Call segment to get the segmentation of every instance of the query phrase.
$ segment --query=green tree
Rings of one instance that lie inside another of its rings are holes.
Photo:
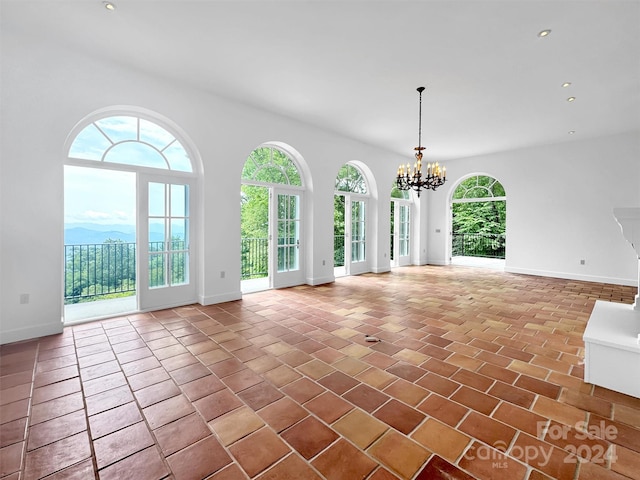
[[[346,203],[344,195],[336,194],[334,197],[334,266],[344,266],[344,260],[345,250],[344,246],[345,240],[345,216],[351,212],[346,212]],[[347,192],[367,194],[367,186],[366,181],[360,170],[354,166],[349,164],[344,164],[340,169],[336,177],[335,184],[335,190],[339,192]]]
[[[504,187],[494,178],[487,176],[473,176],[460,183],[454,192],[453,199],[453,255],[467,254],[474,253],[470,256],[504,256],[506,222],[506,200],[493,200],[497,197],[505,197]],[[473,201],[456,203],[455,201],[464,199]]]
[[[461,233],[491,235],[504,235],[506,227],[506,201],[503,200],[499,201],[493,201],[462,203],[453,203],[453,233]]]
[[[250,185],[241,185],[241,234],[243,238],[268,238],[269,214],[269,190],[265,187]]]
[[[268,239],[269,217],[269,190],[265,187],[250,185],[241,185],[241,257],[242,279],[259,278],[268,276]]]
[[[80,245],[74,245],[66,247],[65,272],[65,303],[75,303],[95,300],[95,297],[106,298],[132,295],[135,291],[136,280],[135,255],[135,244],[124,242],[118,239],[107,239],[102,244]]]
[[[268,246],[269,224],[269,187],[249,184],[249,182],[302,186],[301,178],[297,167],[290,157],[283,152],[273,147],[262,147],[253,151],[246,160],[242,173],[242,179],[248,182],[241,186],[241,251],[242,275],[243,279],[264,277],[268,275]]]

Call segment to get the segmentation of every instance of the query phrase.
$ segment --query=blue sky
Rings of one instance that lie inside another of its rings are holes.
[[[134,173],[118,171],[71,166],[65,166],[65,173],[64,216],[65,224],[78,223],[119,224],[135,225],[136,201],[136,178]]]
[[[181,143],[165,129],[147,120],[131,116],[115,116],[100,119],[86,126],[74,139],[69,152],[70,157],[79,159],[155,168],[188,172],[192,171],[190,160]],[[72,166],[65,166],[65,224],[84,223],[115,224],[136,225],[136,177],[134,173],[104,169]]]

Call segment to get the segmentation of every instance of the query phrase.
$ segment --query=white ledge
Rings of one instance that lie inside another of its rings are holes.
[[[640,208],[636,207],[629,207],[625,208],[613,208],[613,215],[620,226],[624,237],[632,245],[639,259],[640,257]]]

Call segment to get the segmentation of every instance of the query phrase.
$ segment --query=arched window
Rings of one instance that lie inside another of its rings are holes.
[[[170,129],[171,121],[161,119],[152,112],[144,113],[135,107],[125,113],[122,109],[97,112],[83,122],[68,140],[68,157],[65,163],[65,218],[73,219],[70,226],[80,218],[87,218],[82,228],[89,232],[102,232],[108,225],[113,235],[103,241],[102,235],[85,234],[68,247],[65,256],[65,271],[65,303],[71,303],[81,298],[102,299],[112,294],[128,294],[135,303],[120,307],[114,303],[113,308],[127,308],[131,311],[156,309],[162,307],[193,303],[196,299],[197,264],[193,254],[197,247],[195,220],[198,216],[196,164],[191,161],[198,155],[192,147],[190,156],[185,146]],[[127,270],[123,270],[125,263],[119,252],[127,253]],[[65,307],[65,319],[74,317]],[[79,273],[75,265],[83,265]],[[114,310],[107,313],[120,313]]]
[[[486,175],[475,175],[462,181],[453,192],[452,199],[452,257],[474,257],[505,258],[506,240],[506,196],[504,187],[497,179]]]
[[[335,186],[335,190],[342,192],[349,192],[361,194],[366,194],[368,193],[366,181],[360,170],[351,164],[344,164],[341,168],[336,178]]]
[[[182,144],[167,130],[152,122],[142,118],[134,116],[123,115],[103,118],[95,121],[86,126],[75,138],[69,150],[69,158],[87,160],[185,172],[193,172],[190,158]]]
[[[335,183],[334,206],[334,264],[336,276],[357,274],[366,271],[367,267],[366,260],[366,250],[367,208],[368,188],[366,179],[359,168],[351,164],[345,164],[339,170]]]
[[[302,246],[302,214],[303,188],[301,172],[291,156],[283,150],[271,145],[264,145],[252,151],[246,160],[242,171],[241,200],[241,274],[243,292],[294,285],[303,283]]]
[[[280,184],[298,186],[302,186],[301,178],[298,169],[290,157],[280,150],[276,148],[268,146],[255,149],[248,157],[243,168],[242,175],[242,179],[245,180],[263,183]]]
[[[453,201],[463,199],[472,199],[483,198],[483,199],[499,197],[505,197],[505,190],[501,183],[493,177],[480,175],[476,175],[466,179],[459,184],[453,194]]]

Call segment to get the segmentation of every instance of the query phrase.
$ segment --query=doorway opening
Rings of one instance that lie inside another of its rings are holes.
[[[64,248],[65,270],[64,287],[65,321],[71,323],[85,319],[137,311],[136,284],[137,266],[136,257],[136,178],[135,173],[66,165],[64,169]]]
[[[304,189],[299,169],[292,157],[282,150],[272,145],[265,145],[254,150],[249,156],[245,163],[242,174],[241,199],[241,292],[247,293],[274,288],[280,288],[304,283],[302,227],[302,206]]]
[[[356,275],[368,271],[368,267],[366,251],[367,231],[368,190],[366,179],[358,167],[350,164],[344,164],[341,168],[336,178],[334,201],[334,273],[335,277],[350,275]]]
[[[411,261],[410,251],[411,243],[410,239],[411,235],[411,201],[410,192],[399,190],[394,182],[391,193],[391,206],[390,217],[391,221],[390,230],[390,259],[392,267],[409,265]]]
[[[191,252],[196,250],[192,209],[196,181],[190,157],[182,143],[167,129],[137,113],[112,115],[104,112],[83,123],[71,137],[65,168],[65,259],[64,282],[65,324],[128,313],[174,307],[195,302],[196,293],[194,268],[196,264]]]
[[[451,203],[452,221],[451,246],[451,263],[470,266],[483,266],[488,268],[503,269],[506,256],[506,195],[503,185],[496,179],[487,175],[474,175],[462,181],[453,192]]]

